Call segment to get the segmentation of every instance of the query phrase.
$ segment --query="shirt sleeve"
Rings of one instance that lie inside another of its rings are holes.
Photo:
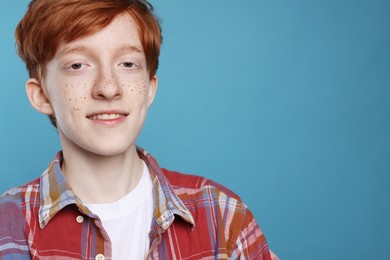
[[[21,207],[16,203],[9,198],[4,197],[0,197],[0,259],[29,259],[29,249],[28,244],[25,233],[26,221],[23,213]]]
[[[264,235],[253,216],[251,212],[247,210],[243,224],[237,238],[235,245],[232,252],[231,259],[245,259],[268,260],[278,260],[279,258],[274,254],[270,250],[267,243]]]

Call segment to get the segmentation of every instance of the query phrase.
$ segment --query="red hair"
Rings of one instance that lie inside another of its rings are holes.
[[[155,14],[152,5],[145,0],[36,0],[32,0],[25,15],[18,25],[15,32],[18,54],[25,61],[30,78],[36,78],[40,80],[44,77],[46,64],[54,57],[58,48],[61,43],[68,43],[80,37],[88,35],[98,31],[106,26],[118,15],[126,12],[132,16],[138,27],[141,42],[146,59],[147,67],[150,79],[156,74],[162,38],[159,21]]]

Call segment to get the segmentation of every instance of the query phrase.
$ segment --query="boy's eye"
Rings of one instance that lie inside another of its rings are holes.
[[[78,70],[81,69],[82,65],[81,63],[75,63],[71,65],[70,64],[70,68],[74,70]]]
[[[127,68],[132,68],[134,65],[134,63],[130,62],[125,62],[124,61],[123,66]]]

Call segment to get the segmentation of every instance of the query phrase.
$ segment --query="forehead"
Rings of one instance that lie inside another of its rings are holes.
[[[117,16],[106,26],[86,35],[77,38],[69,42],[63,42],[57,47],[56,56],[65,54],[70,52],[77,51],[81,52],[89,49],[98,48],[108,49],[115,48],[119,46],[134,51],[143,52],[143,49],[138,26],[132,16],[128,12]]]

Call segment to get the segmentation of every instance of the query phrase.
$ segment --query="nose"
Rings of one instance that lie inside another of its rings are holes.
[[[122,87],[119,82],[118,78],[114,72],[108,69],[103,69],[98,72],[97,79],[93,87],[92,92],[92,96],[96,99],[105,99],[109,100],[113,99],[117,99],[121,97],[123,93]]]

